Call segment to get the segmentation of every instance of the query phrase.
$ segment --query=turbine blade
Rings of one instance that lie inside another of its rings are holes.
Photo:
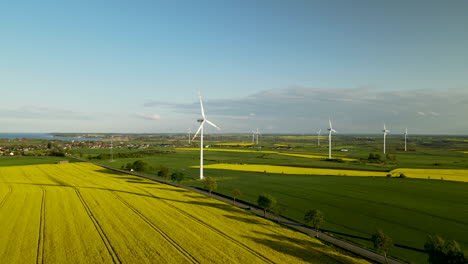
[[[204,120],[204,122],[206,122],[217,129],[218,130],[220,130],[220,128],[216,125],[210,121],[208,120]]]
[[[329,121],[329,128],[332,129],[332,124],[330,118]]]
[[[331,129],[331,131],[337,133],[337,131],[333,129]]]
[[[201,95],[199,95],[199,99],[201,108],[201,112],[203,119],[205,119],[205,115],[203,106],[202,99]]]
[[[202,126],[204,125],[204,121],[203,121],[200,126],[196,133],[195,134],[192,139],[193,141],[195,139],[201,130]]]

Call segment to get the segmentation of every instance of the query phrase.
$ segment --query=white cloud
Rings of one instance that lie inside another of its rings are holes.
[[[148,120],[159,120],[161,118],[159,114],[142,113],[136,113],[135,115],[140,118]]]
[[[348,89],[318,89],[299,87],[291,87],[284,89],[273,89],[264,91],[241,98],[231,99],[211,99],[204,102],[205,111],[210,120],[217,124],[229,119],[243,119],[243,117],[252,117],[255,112],[255,118],[249,118],[235,122],[227,122],[223,127],[223,131],[237,132],[250,131],[252,127],[259,127],[262,131],[274,126],[274,132],[283,133],[311,133],[319,129],[325,129],[330,117],[342,133],[379,133],[383,122],[392,125],[392,131],[398,131],[408,126],[415,133],[468,133],[468,125],[455,121],[464,119],[468,109],[468,89],[445,89],[435,90],[425,89],[405,91],[380,91],[368,88]],[[190,104],[160,103],[175,113],[194,115],[199,114],[199,104],[195,101]],[[443,119],[433,118],[428,122],[427,117],[445,116]]]

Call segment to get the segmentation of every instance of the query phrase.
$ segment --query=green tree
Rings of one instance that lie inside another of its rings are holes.
[[[371,240],[373,242],[374,248],[377,252],[382,253],[384,255],[386,263],[388,263],[387,254],[390,249],[393,245],[392,239],[381,230],[378,230],[372,235]]]
[[[305,213],[304,220],[307,224],[309,224],[314,228],[316,232],[316,236],[318,237],[318,232],[319,228],[322,223],[324,219],[323,214],[320,210],[315,210],[317,209],[313,210],[309,210]]]
[[[165,179],[169,176],[170,170],[171,169],[165,166],[160,166],[160,169],[158,173],[158,176],[163,178]]]
[[[468,263],[468,256],[465,256],[457,242],[453,240],[446,241],[441,237],[437,235],[429,235],[428,239],[424,245],[424,247],[429,256],[428,258],[428,262],[433,264],[437,263],[458,264],[464,264]]]
[[[231,193],[233,198],[234,204],[235,206],[236,199],[238,199],[242,194],[240,190],[238,189],[233,189]]]
[[[216,190],[217,188],[217,183],[215,179],[211,177],[206,177],[205,179],[204,177],[203,184],[204,188],[208,190],[211,196],[212,191]]]
[[[183,180],[185,179],[185,174],[181,172],[175,172],[171,174],[171,180],[176,182],[179,183]]]
[[[147,171],[148,169],[148,164],[142,160],[138,160],[133,163],[133,169],[136,171]]]
[[[262,194],[260,194],[257,200],[257,204],[264,210],[264,217],[266,217],[266,211],[275,208],[275,207],[277,203],[276,199],[272,196],[268,194],[264,193]]]

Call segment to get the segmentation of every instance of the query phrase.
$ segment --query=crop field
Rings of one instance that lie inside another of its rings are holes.
[[[389,174],[385,172],[371,171],[367,171],[335,169],[317,168],[292,167],[284,166],[265,165],[253,164],[210,164],[203,167],[209,169],[233,170],[240,171],[255,172],[272,173],[287,174],[320,175],[347,176],[374,176],[383,177]],[[193,168],[199,168],[199,166],[193,166]]]
[[[1,156],[0,159],[0,167],[3,166],[13,166],[24,165],[45,164],[51,164],[55,163],[59,161],[68,160],[73,161],[73,159],[71,159],[64,157],[42,156]]]
[[[343,176],[377,177],[385,177],[389,174],[393,177],[398,177],[401,173],[410,178],[444,180],[466,182],[468,182],[468,170],[429,169],[410,169],[406,168],[396,169],[389,172],[354,170],[337,169],[317,168],[293,167],[256,164],[210,164],[203,167],[209,169],[231,170],[253,172],[275,173],[284,174],[320,175]],[[199,168],[199,166],[192,166],[192,168]]]
[[[220,146],[251,146],[255,144],[253,143],[217,143],[213,145]]]
[[[308,236],[285,228],[243,210],[190,191],[157,183],[134,176],[118,173],[87,163],[72,163],[68,164],[0,167],[0,222],[2,238],[0,242],[0,263],[211,263],[365,263],[365,261],[344,255]]]
[[[253,172],[218,170],[205,170],[205,176],[215,176],[218,180],[218,192],[227,195],[231,195],[231,189],[238,188],[242,193],[240,199],[255,204],[259,194],[265,192],[273,195],[284,209],[282,214],[297,221],[301,222],[307,209],[320,209],[324,214],[326,219],[322,229],[329,233],[368,247],[373,248],[369,240],[372,234],[376,229],[380,228],[391,237],[396,245],[389,254],[414,263],[426,263],[428,255],[420,252],[429,234],[439,234],[447,238],[457,240],[463,249],[468,249],[468,217],[467,204],[468,183],[436,180],[410,179],[379,177],[354,177],[332,176],[289,175]],[[198,181],[190,181],[185,184],[202,187]]]

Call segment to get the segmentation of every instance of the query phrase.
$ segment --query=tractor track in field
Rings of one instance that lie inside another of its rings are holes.
[[[12,187],[9,183],[8,185],[8,189],[9,189],[6,195],[5,195],[0,203],[0,208],[3,207],[3,206],[10,196],[12,192]]]
[[[46,191],[44,187],[40,185],[40,187],[42,191],[41,205],[40,212],[39,231],[38,240],[37,254],[36,261],[37,264],[41,264],[44,263],[44,250],[45,230],[45,209]]]
[[[106,247],[113,261],[113,263],[121,263],[121,261],[116,252],[105,233],[104,232],[101,226],[95,217],[79,191],[77,187],[73,186],[71,186],[75,191],[81,203],[85,209],[90,219],[93,223],[98,233]]]
[[[162,236],[168,242],[184,256],[189,262],[194,263],[201,263],[189,253],[180,245],[167,234],[159,228],[154,224],[140,212],[121,197],[114,191],[110,191],[119,201],[131,210],[139,217],[144,221],[154,230]]]
[[[174,209],[186,217],[196,222],[221,236],[249,252],[253,255],[266,262],[271,263],[276,263],[265,256],[253,250],[247,246],[216,228],[206,223],[194,216],[180,209],[173,205],[172,205],[149,192],[139,187],[133,186],[136,188],[140,190],[157,199],[166,205]]]
[[[182,214],[186,217],[200,224],[206,228],[210,230],[227,239],[241,248],[247,251],[253,255],[259,258],[268,263],[276,263],[265,256],[253,250],[247,246],[235,239],[224,233],[220,230],[210,225],[205,223],[201,220],[190,214],[189,214],[173,205],[170,204],[156,196],[146,190],[136,186],[131,186],[147,194],[152,197],[157,199],[171,208],[175,209],[177,211]],[[116,195],[118,199],[143,219],[147,223],[154,228],[159,230],[151,221],[144,216],[136,209],[124,201],[122,201],[121,197],[114,193],[120,191],[110,191]],[[111,179],[112,181],[124,186],[129,187],[126,185],[117,180]],[[163,237],[165,234],[169,239],[171,238],[164,233]],[[199,263],[196,259],[196,263]]]

